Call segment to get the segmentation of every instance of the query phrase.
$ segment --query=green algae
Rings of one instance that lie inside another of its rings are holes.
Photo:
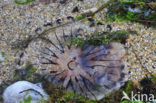
[[[31,3],[37,0],[26,0],[23,2],[18,0],[14,0],[15,3],[21,5],[26,5]]]
[[[48,100],[44,103],[51,103],[51,101],[55,103],[96,103],[98,102],[94,100],[90,100],[84,97],[74,93],[75,92],[70,92],[66,90],[61,86],[57,86],[54,84],[45,82],[46,85],[45,86],[43,82],[43,88],[45,88],[45,89],[49,95],[50,96],[49,100]],[[47,85],[48,83],[48,87]]]
[[[133,31],[126,32],[126,31],[119,30],[115,32],[97,32],[97,31],[93,33],[94,34],[88,36],[85,38],[75,37],[71,38],[71,41],[67,41],[62,44],[66,45],[70,45],[68,44],[72,43],[72,45],[78,46],[82,46],[86,44],[95,45],[95,46],[102,45],[106,44],[110,42],[119,42],[123,44],[125,44],[127,39],[128,39],[129,35],[133,34],[134,35],[139,35],[137,32]]]
[[[131,101],[125,100],[120,103],[145,103],[142,101]]]
[[[24,99],[24,102],[20,101],[20,103],[31,103],[32,99],[31,95],[30,97],[29,95],[27,99]]]
[[[1,52],[1,55],[4,57],[5,56],[5,52]]]
[[[156,25],[156,8],[155,10],[156,3],[154,2],[145,2],[145,0],[120,0],[120,2],[111,3],[113,4],[110,6],[106,16],[106,20],[111,22],[116,21],[116,22],[127,21],[137,22],[145,25],[149,25],[155,27]],[[133,8],[133,7],[138,8],[142,11],[139,12],[130,12],[128,9],[129,7]],[[149,14],[147,15],[144,14],[150,10],[152,10],[155,12],[149,12]]]
[[[20,80],[24,80],[32,82],[37,82],[41,80],[42,76],[35,77],[37,74],[34,73],[38,70],[37,69],[31,62],[27,62],[27,63],[24,68],[20,69],[18,69],[15,67],[14,66],[15,73],[14,74],[14,78],[16,81]],[[25,73],[23,75],[19,75],[18,71],[19,71],[21,70],[23,71],[20,71]]]

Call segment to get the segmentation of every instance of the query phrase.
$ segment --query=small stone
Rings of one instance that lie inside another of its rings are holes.
[[[67,19],[69,20],[72,19],[70,20],[75,21],[74,17],[70,16],[68,16]]]
[[[105,25],[101,22],[98,22],[97,25]]]
[[[42,32],[42,29],[38,27],[39,28],[36,28],[35,32],[39,34]]]
[[[75,9],[72,10],[72,13],[79,12],[79,8],[77,6],[73,8]]]
[[[88,18],[88,21],[93,22],[94,22],[94,19],[92,18]]]
[[[62,4],[65,4],[68,0],[60,0],[61,5]]]
[[[111,25],[109,24],[108,23],[107,28],[110,32],[112,29]]]
[[[61,24],[61,22],[62,24],[61,19],[57,19],[56,22],[57,24]]]
[[[48,27],[49,26],[53,26],[52,22],[49,22],[45,24],[42,26]]]

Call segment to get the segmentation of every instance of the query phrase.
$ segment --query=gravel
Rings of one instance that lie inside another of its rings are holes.
[[[13,67],[20,68],[24,67],[27,62],[30,61],[38,68],[37,73],[44,73],[43,69],[47,67],[40,66],[39,61],[36,57],[40,52],[41,48],[48,44],[38,39],[30,43],[25,49],[21,50],[15,49],[11,49],[12,44],[30,36],[38,35],[36,33],[40,33],[44,30],[49,28],[52,26],[60,25],[55,22],[59,19],[61,19],[63,23],[70,21],[66,18],[69,16],[75,17],[79,15],[85,11],[89,10],[92,8],[99,8],[100,4],[98,0],[85,0],[81,1],[77,0],[68,0],[68,2],[64,4],[60,4],[59,2],[46,4],[37,1],[32,4],[28,5],[18,5],[13,2],[13,0],[1,0],[0,3],[0,51],[5,53],[4,57],[0,54],[0,60],[4,59],[0,64],[0,84],[5,81],[9,80],[13,78],[14,71]],[[125,22],[105,22],[105,14],[108,9],[104,9],[104,10],[97,14],[94,18],[95,21],[102,20],[104,21],[104,25],[96,26],[89,27],[89,22],[85,21],[71,24],[64,27],[66,34],[70,33],[71,27],[74,31],[74,29],[79,28],[83,28],[83,33],[86,35],[91,33],[96,30],[101,31],[110,31],[110,26],[108,29],[107,25],[111,25],[111,32],[119,30],[123,30],[127,31],[131,30],[136,31],[140,34],[139,36],[133,35],[130,36],[125,45],[127,52],[127,62],[128,68],[126,70],[130,72],[129,79],[136,83],[150,73],[156,76],[156,66],[155,68],[156,60],[156,29],[145,26],[137,23]],[[62,35],[62,28],[57,28],[56,32],[58,36]],[[79,6],[79,11],[73,14],[72,11],[75,6]],[[53,33],[49,33],[46,37],[52,38]],[[19,65],[16,64],[19,59],[22,63]],[[53,23],[49,26],[43,26],[48,23]],[[20,58],[21,51],[25,54]],[[100,1],[104,2],[103,0]]]

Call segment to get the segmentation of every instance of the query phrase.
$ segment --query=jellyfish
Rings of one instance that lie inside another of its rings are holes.
[[[102,99],[105,96],[115,90],[117,90],[124,84],[127,79],[126,66],[125,57],[126,53],[124,47],[121,43],[113,42],[108,43],[104,45],[95,46],[95,45],[86,44],[82,46],[74,46],[71,39],[74,37],[78,37],[78,36],[82,35],[82,29],[80,30],[76,30],[67,35],[63,29],[61,36],[56,33],[56,32],[51,35],[55,35],[54,36],[52,40],[50,40],[49,46],[45,46],[41,53],[40,60],[41,64],[49,66],[49,75],[48,80],[53,83],[57,85],[62,86],[69,91],[82,95],[91,99],[98,100]],[[70,41],[70,43],[66,45],[62,45],[64,44],[62,43],[68,41]]]

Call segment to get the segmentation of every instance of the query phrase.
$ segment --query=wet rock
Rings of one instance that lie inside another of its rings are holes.
[[[23,103],[24,101],[24,99],[29,99],[27,98],[31,96],[31,103],[39,103],[40,100],[43,99],[41,100],[46,100],[48,99],[48,95],[46,94],[42,88],[42,86],[37,83],[38,84],[34,84],[26,81],[18,81],[6,88],[3,94],[3,99],[4,101],[2,102],[7,103],[18,103],[22,102]]]

